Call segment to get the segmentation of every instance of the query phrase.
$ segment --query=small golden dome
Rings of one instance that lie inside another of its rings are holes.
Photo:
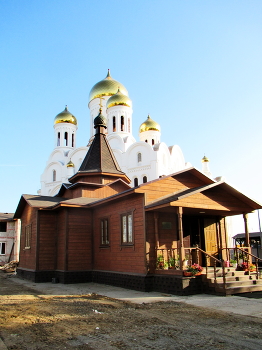
[[[143,123],[140,126],[139,131],[140,133],[146,131],[153,130],[161,132],[159,131],[161,131],[160,126],[158,123],[151,119],[151,118],[148,114],[147,120]]]
[[[209,162],[209,160],[205,155],[202,159],[202,163],[207,162]]]
[[[70,158],[70,160],[67,164],[68,169],[70,167],[74,167],[74,164],[71,160]]]
[[[64,110],[56,116],[54,120],[54,124],[63,123],[70,123],[76,125],[77,125],[77,120],[75,116],[73,116],[68,110],[66,105]]]
[[[123,105],[129,107],[133,106],[132,105],[132,102],[129,97],[125,95],[118,89],[117,93],[109,98],[107,102],[107,103],[106,107],[108,108],[119,105]]]
[[[89,99],[89,101],[94,100],[92,99],[98,98],[104,96],[111,96],[117,93],[118,89],[120,90],[122,94],[128,96],[128,92],[126,88],[120,83],[112,78],[110,74],[110,72],[108,69],[108,73],[105,79],[101,80],[101,81],[94,85],[90,92]]]

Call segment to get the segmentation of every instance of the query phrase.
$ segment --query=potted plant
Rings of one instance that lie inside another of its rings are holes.
[[[163,255],[159,255],[157,258],[157,264],[156,264],[158,269],[163,269],[164,267],[164,259]]]
[[[256,270],[256,266],[253,264],[252,263],[248,264],[248,262],[243,262],[241,266],[243,268],[241,269],[247,272],[248,271],[252,272]]]
[[[256,265],[252,264],[249,264],[249,271],[252,272],[256,271]]]
[[[173,257],[169,257],[168,262],[168,268],[170,269],[174,269],[175,267],[175,262],[176,262],[174,258]]]
[[[237,260],[233,259],[230,259],[230,264],[233,268],[237,268]]]
[[[203,267],[198,264],[194,263],[193,265],[188,266],[186,270],[184,272],[184,276],[196,276],[201,275],[202,271],[203,271]]]

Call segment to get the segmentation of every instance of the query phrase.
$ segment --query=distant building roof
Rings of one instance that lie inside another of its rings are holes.
[[[14,213],[0,213],[0,221],[11,221],[15,218],[12,217],[14,217]]]

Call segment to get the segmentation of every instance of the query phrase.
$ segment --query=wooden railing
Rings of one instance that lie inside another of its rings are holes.
[[[180,264],[179,259],[178,248],[171,248],[169,249],[156,249],[156,268],[159,269],[166,269],[171,268],[176,269],[180,269]]]
[[[208,253],[197,246],[196,248],[195,248],[197,252],[197,256],[199,256],[199,252],[203,253],[205,255],[206,261],[206,278],[208,278],[209,269],[208,268],[208,259],[213,261],[214,279],[214,283],[217,284],[217,263],[221,265],[220,266],[222,269],[223,284],[223,288],[226,289],[226,276],[225,267],[223,261],[216,258]]]
[[[200,263],[200,254],[204,254],[206,261],[205,260],[206,269],[206,278],[210,272],[208,267],[212,261],[214,273],[214,283],[218,283],[217,280],[217,268],[219,265],[222,269],[223,283],[224,289],[226,282],[225,278],[226,274],[225,271],[225,267],[222,260],[220,260],[213,256],[209,254],[197,246],[193,247],[184,248],[185,258],[184,262],[187,261],[187,264],[181,267],[180,264],[179,252],[179,248],[163,249],[156,249],[156,269],[168,269],[172,268],[182,270],[188,265],[192,265],[193,261],[198,264]],[[192,252],[196,252],[194,258]]]
[[[237,266],[240,267],[242,263],[245,263],[246,265],[247,270],[250,271],[250,267],[251,263],[253,266],[253,259],[255,263],[255,266],[256,278],[259,279],[259,275],[258,262],[262,262],[262,259],[250,253],[250,247],[236,247],[232,248],[224,248],[221,250],[225,250],[226,254],[225,253],[226,258],[229,262],[232,260],[232,256],[237,263]]]

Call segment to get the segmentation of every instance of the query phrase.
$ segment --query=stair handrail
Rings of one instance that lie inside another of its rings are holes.
[[[223,285],[224,291],[226,288],[225,269],[224,262],[221,260],[220,260],[209,254],[208,253],[197,246],[195,248],[199,251],[205,254],[206,260],[206,277],[208,277],[208,270],[207,261],[207,257],[212,258],[214,261],[214,267],[213,265],[214,271],[214,282],[217,284],[216,264],[217,262],[221,264],[222,269]]]
[[[262,261],[262,259],[260,258],[259,258],[251,253],[250,253],[247,251],[239,247],[235,247],[236,251],[239,250],[244,253],[250,257],[251,257],[255,258],[256,274],[256,279],[259,279],[258,260]],[[248,258],[247,264],[247,268],[249,268],[249,260]]]

